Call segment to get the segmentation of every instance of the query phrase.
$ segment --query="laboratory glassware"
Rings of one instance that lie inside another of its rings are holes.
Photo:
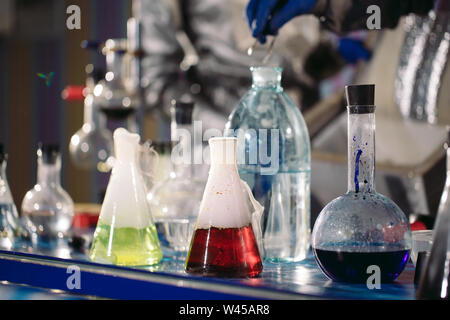
[[[241,178],[248,183],[255,197],[265,208],[262,220],[263,243],[266,260],[277,262],[289,262],[300,261],[306,258],[310,245],[310,143],[309,134],[304,120],[299,109],[283,90],[281,86],[282,69],[270,67],[252,67],[253,86],[242,99],[236,109],[232,113],[226,126],[226,135],[238,137],[238,167]]]
[[[14,203],[7,179],[6,173],[7,161],[7,155],[4,151],[4,148],[2,144],[0,144],[0,250],[8,250],[12,249],[15,243],[15,230],[19,227],[18,223],[19,219],[17,209]]]
[[[450,298],[450,246],[450,184],[450,131],[448,127],[449,137],[446,144],[447,154],[447,175],[444,189],[438,211],[436,222],[434,228],[434,232],[431,251],[427,259],[425,270],[423,272],[417,293],[417,298],[422,299],[442,299],[449,300]]]
[[[408,261],[412,244],[412,237],[410,225],[405,215],[397,205],[389,199],[375,191],[375,126],[374,85],[346,86],[346,92],[348,104],[348,189],[347,193],[330,202],[321,212],[315,223],[312,236],[312,246],[317,263],[323,272],[331,279],[337,281],[363,283],[375,272],[381,282],[389,282],[397,278],[403,270]]]
[[[157,227],[170,248],[174,250],[183,252],[188,250],[197,217],[204,188],[205,182],[197,178],[195,174],[194,155],[195,143],[194,138],[194,132],[192,124],[192,116],[194,104],[190,102],[176,101],[172,101],[171,112],[172,117],[171,130],[172,141],[174,144],[171,160],[172,160],[173,170],[167,179],[156,185],[148,195],[148,198]]]
[[[161,261],[162,255],[156,230],[146,198],[146,188],[140,165],[140,136],[129,132],[122,127],[114,131],[115,158],[111,176],[103,203],[90,252],[91,260],[101,263],[110,263],[125,266],[155,265]]]
[[[95,105],[95,98],[93,94],[88,94],[84,102],[84,121],[83,125],[71,138],[69,148],[73,162],[78,166],[85,169],[90,169],[94,168],[102,172],[109,171],[108,159],[109,161],[113,151],[113,140],[111,132],[106,127],[106,119],[104,114],[100,113],[97,105]]]
[[[253,197],[250,189],[247,184],[240,179],[236,164],[236,152],[237,138],[213,138],[209,140],[211,159],[211,165],[208,179],[203,196],[195,229],[186,261],[186,271],[192,274],[219,277],[254,277],[261,273],[263,268],[259,249],[261,236],[260,229],[260,218],[263,208]]]
[[[22,202],[22,214],[27,228],[30,233],[31,239],[34,243],[43,244],[63,238],[67,233],[71,227],[74,214],[74,205],[73,201],[69,195],[63,188],[60,182],[61,166],[61,156],[59,150],[59,146],[41,143],[37,152],[37,183],[31,190],[27,192]]]
[[[124,56],[127,51],[127,43],[126,39],[110,39],[105,42],[103,52],[106,56],[107,71],[105,77],[106,81],[102,82],[102,89],[99,98],[100,109],[109,118],[119,120],[126,120],[128,129],[134,132],[137,132],[136,111],[136,97],[128,92],[125,86],[125,72]]]

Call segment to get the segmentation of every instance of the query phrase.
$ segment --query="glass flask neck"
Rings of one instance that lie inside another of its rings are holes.
[[[177,178],[190,178],[194,176],[193,156],[195,147],[194,142],[194,130],[192,120],[185,121],[192,117],[192,110],[190,114],[186,113],[184,117],[183,114],[178,113],[179,117],[177,117],[177,112],[175,108],[172,109],[171,132],[171,141],[176,144],[175,151],[178,158],[177,161],[173,161],[173,171]]]
[[[282,68],[276,67],[251,67],[252,77],[253,82],[252,87],[255,88],[268,88],[277,89],[281,90]]]
[[[236,168],[237,172],[236,155],[237,151],[236,150],[237,143],[237,139],[233,138],[212,138],[209,143],[210,147],[211,165],[211,170],[226,167]]]
[[[0,179],[2,180],[6,180],[6,172],[7,162],[5,158],[4,160],[0,161]]]
[[[93,128],[105,128],[106,126],[106,120],[105,115],[98,110],[98,106],[95,105],[95,100],[94,95],[90,94],[85,98],[84,105],[84,124],[88,124]]]
[[[363,193],[375,193],[375,112],[375,106],[349,106],[348,109],[348,192]]]
[[[56,156],[56,160],[54,163],[50,162],[45,162],[41,155],[38,158],[38,162],[37,181],[39,185],[44,186],[51,187],[55,187],[60,186],[60,180],[61,160],[60,156]]]

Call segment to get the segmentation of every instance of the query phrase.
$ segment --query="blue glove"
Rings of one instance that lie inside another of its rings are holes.
[[[365,61],[371,60],[372,53],[365,47],[363,42],[359,40],[348,38],[341,38],[338,45],[338,50],[342,57],[348,62],[353,64],[357,62],[357,61],[361,59]]]
[[[316,3],[317,0],[250,0],[246,10],[249,26],[252,31],[252,35],[262,43],[266,43],[266,35],[277,35],[280,28],[287,22],[296,16],[310,12]]]

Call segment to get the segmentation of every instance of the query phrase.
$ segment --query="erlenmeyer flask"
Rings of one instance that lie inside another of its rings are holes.
[[[450,128],[448,128],[449,136],[446,146],[447,150],[447,175],[445,187],[442,195],[437,218],[434,228],[433,244],[427,262],[425,269],[422,275],[417,293],[417,298],[422,299],[450,299],[450,144]]]
[[[403,212],[394,202],[375,191],[375,117],[374,94],[374,85],[361,85],[346,87],[348,106],[348,192],[327,204],[320,214],[315,223],[312,236],[312,245],[317,263],[324,273],[332,280],[348,282],[365,283],[372,274],[373,270],[377,270],[381,281],[388,282],[397,278],[403,270],[408,261],[412,243],[410,225]]]
[[[102,263],[112,263],[118,265],[136,266],[143,265],[152,265],[160,262],[162,255],[156,230],[146,198],[146,192],[145,183],[139,167],[139,135],[130,133],[123,128],[119,128],[114,133],[115,153],[116,157],[95,233],[90,253],[91,260]]]
[[[0,250],[9,250],[13,247],[14,243],[14,232],[18,227],[18,222],[19,220],[18,213],[11,194],[6,175],[7,155],[5,154],[3,149],[3,145],[0,144]]]
[[[200,211],[186,262],[186,269],[188,273],[206,276],[227,277],[255,277],[263,270],[258,243],[261,241],[260,219],[263,209],[253,197],[250,189],[246,183],[240,180],[236,163],[236,152],[237,138],[214,138],[209,141],[211,156],[211,165],[208,179],[200,207]],[[254,208],[250,206],[249,200]]]

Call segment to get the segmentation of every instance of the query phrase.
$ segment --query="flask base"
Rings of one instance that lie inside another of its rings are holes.
[[[160,262],[162,258],[162,252],[158,244],[158,239],[155,227],[152,226],[140,229],[129,227],[117,228],[113,228],[108,224],[103,224],[99,223],[94,235],[94,239],[90,253],[90,260],[101,263],[110,263],[121,266],[148,266],[156,264]]]
[[[379,266],[381,282],[392,282],[399,276],[407,264],[411,250],[405,250],[381,252],[349,252],[314,249],[315,258],[320,268],[325,274],[329,278],[334,281],[341,282],[366,283],[368,279],[374,272],[368,272],[368,266]]]
[[[241,228],[220,228],[212,227],[208,229],[197,229],[194,234],[190,250],[186,264],[186,272],[196,275],[215,277],[230,278],[255,277],[262,272],[263,267],[257,245],[251,225]]]

